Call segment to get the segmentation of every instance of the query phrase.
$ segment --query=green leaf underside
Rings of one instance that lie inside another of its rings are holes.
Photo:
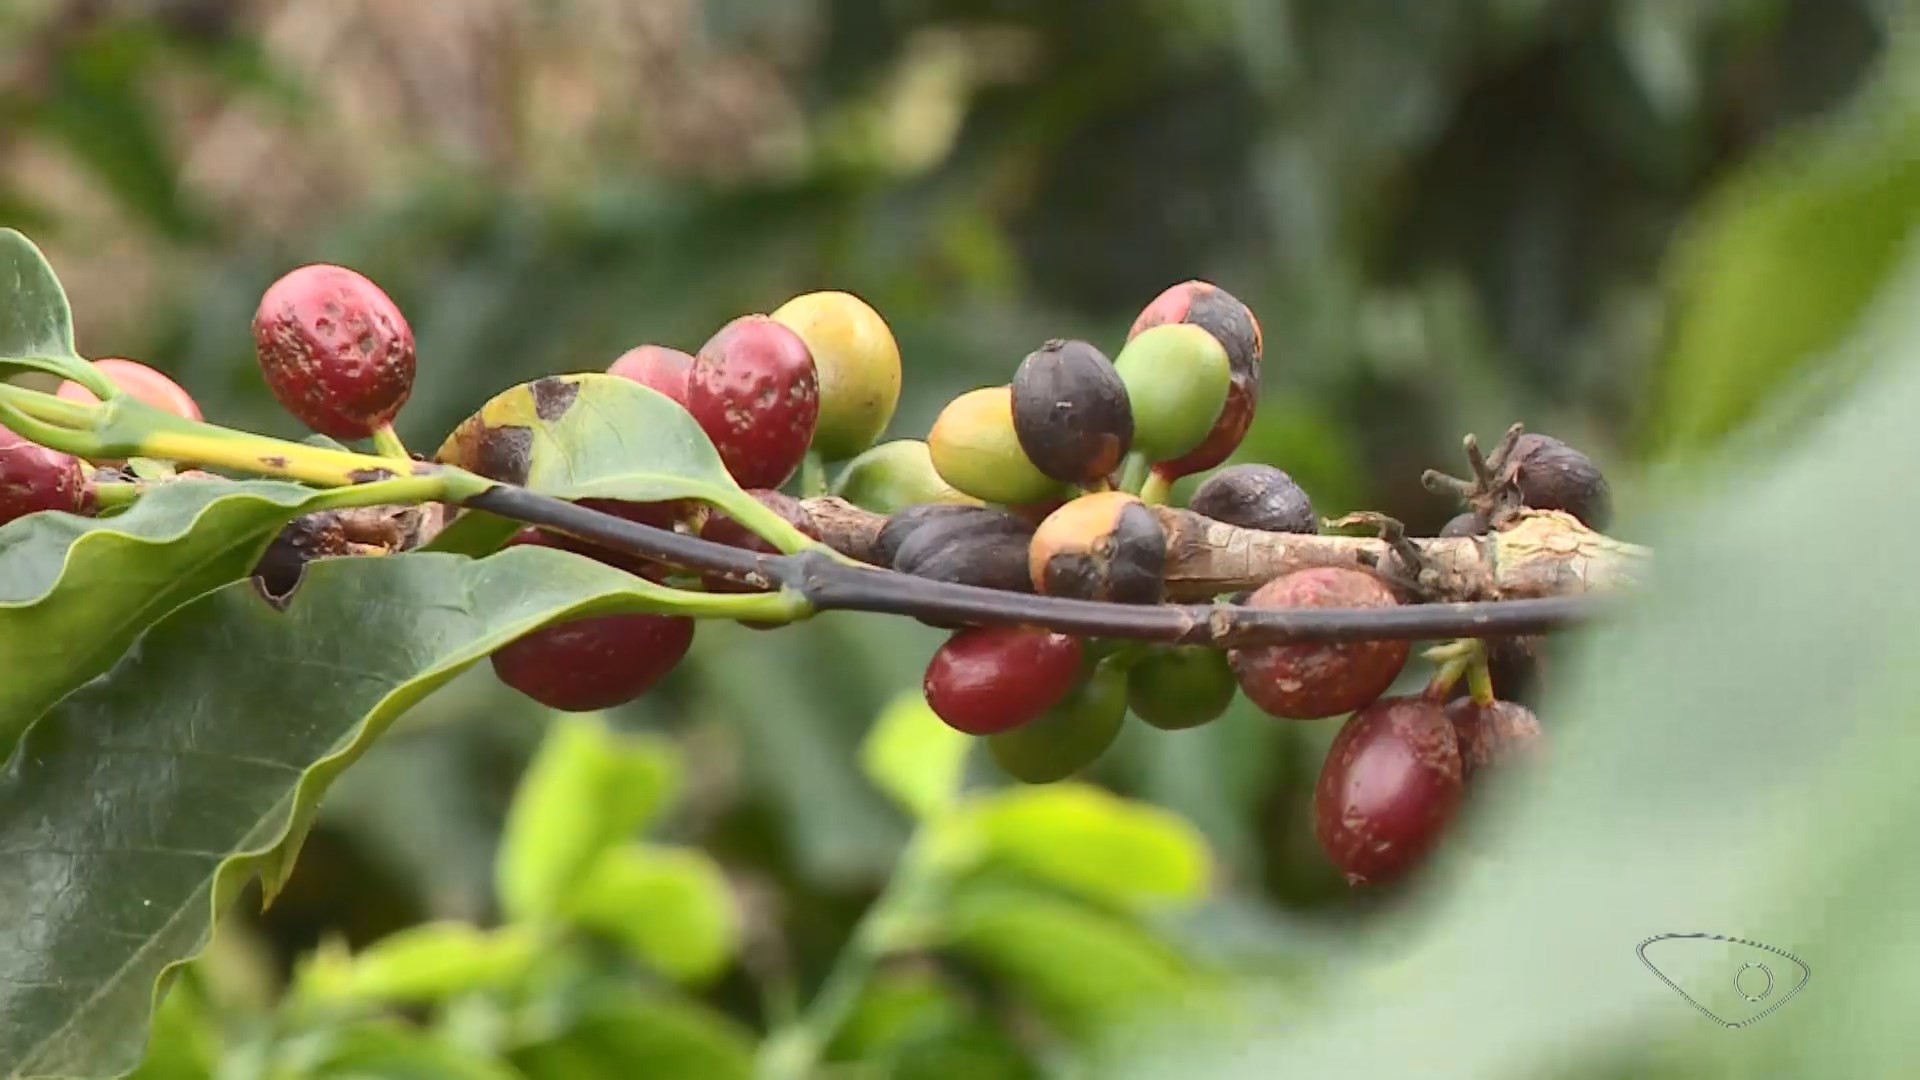
[[[1123,799],[1090,785],[1069,783],[1029,789],[1012,789],[982,799],[967,809],[967,818],[991,856],[1036,877],[1076,891],[1097,901],[1123,907],[1178,907],[1204,899],[1210,876],[1210,855],[1203,837],[1183,818],[1150,804]]]
[[[961,787],[966,761],[975,740],[941,722],[919,692],[899,696],[885,708],[860,746],[860,765],[869,779],[908,811],[921,818],[935,817],[952,805]]]
[[[672,399],[628,379],[604,374],[575,374],[538,379],[503,391],[460,425],[439,450],[435,459],[546,495],[569,500],[591,498],[652,502],[691,498],[709,502],[725,510],[753,500],[733,481],[700,425]],[[514,522],[483,512],[467,512],[427,546],[432,550],[477,555],[499,548],[518,526]]]
[[[60,284],[41,252],[28,238],[14,229],[0,229],[0,370],[11,362],[59,374],[58,361],[78,362],[68,301]],[[39,360],[55,361],[53,365],[35,362]]]
[[[141,1050],[158,979],[203,946],[214,919],[256,872],[273,888],[283,879],[322,791],[402,712],[468,666],[527,631],[563,617],[619,611],[678,610],[675,594],[626,574],[550,548],[516,548],[483,561],[423,554],[316,562],[284,611],[275,609],[247,582],[236,582],[186,604],[155,624],[110,672],[69,697],[31,729],[0,785],[0,938],[0,1076],[115,1075],[134,1065]]]
[[[104,520],[57,513],[35,514],[0,527],[0,656],[7,659],[6,676],[0,680],[0,758],[4,758],[27,725],[63,696],[107,669],[148,624],[189,599],[246,575],[283,524],[329,499],[326,493],[281,481],[179,481],[153,489],[125,512]]]
[[[631,1080],[648,1077],[709,1080],[746,1080],[753,1075],[753,1045],[748,1031],[726,1017],[688,1001],[624,989],[595,992],[592,1007],[556,1037],[514,1051],[510,1060],[530,1080]]]
[[[496,893],[506,918],[520,920],[546,919],[558,912],[614,846],[638,831],[667,805],[680,788],[680,764],[669,745],[654,737],[613,732],[598,715],[557,717],[524,775],[505,824],[495,867]]]
[[[957,895],[947,914],[949,947],[1009,982],[1020,997],[1069,1037],[1086,1038],[1157,1005],[1189,1003],[1208,983],[1170,948],[1135,923],[1086,905],[1033,892],[996,887],[973,887]]]

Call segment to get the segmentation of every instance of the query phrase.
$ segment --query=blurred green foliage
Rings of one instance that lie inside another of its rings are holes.
[[[174,123],[143,88],[181,71],[296,124],[323,124],[323,98],[283,68],[251,22],[218,3],[0,8],[0,35],[26,72],[0,85],[0,158],[50,148],[78,163],[118,211],[92,220],[0,172],[0,222],[33,226],[74,254],[139,244],[165,271],[111,334],[85,321],[118,287],[111,272],[74,291],[84,353],[138,356],[175,375],[221,423],[293,435],[254,372],[246,322],[264,285],[296,262],[341,261],[381,281],[408,314],[421,342],[421,379],[400,434],[425,449],[505,386],[545,373],[596,370],[642,341],[692,349],[728,319],[818,287],[858,291],[888,317],[908,375],[892,436],[918,437],[955,392],[1000,381],[1044,337],[1082,336],[1113,352],[1141,304],[1186,276],[1216,280],[1253,306],[1268,344],[1260,417],[1237,457],[1286,467],[1327,517],[1364,506],[1432,530],[1453,510],[1418,487],[1422,468],[1452,468],[1463,432],[1490,436],[1517,419],[1578,444],[1606,466],[1623,503],[1623,534],[1678,551],[1660,610],[1603,643],[1547,721],[1578,762],[1430,918],[1452,939],[1363,984],[1329,975],[1354,939],[1393,959],[1401,899],[1350,895],[1313,845],[1306,804],[1332,725],[1276,724],[1245,705],[1191,733],[1130,728],[1089,780],[1178,814],[1207,840],[1205,906],[1147,924],[1103,887],[1188,876],[1162,854],[1051,861],[1035,833],[952,897],[945,963],[882,968],[853,1006],[828,1053],[884,1076],[1027,1076],[1055,1062],[1024,1029],[1027,1009],[1066,1033],[1108,1028],[1108,998],[1184,999],[1191,975],[1251,968],[1279,993],[1228,1024],[1265,1033],[1323,994],[1346,1002],[1346,1020],[1243,1068],[1259,1076],[1378,1054],[1371,1075],[1418,1046],[1422,1075],[1550,1075],[1625,1057],[1619,1075],[1709,1075],[1732,1066],[1676,1032],[1695,1017],[1638,971],[1618,977],[1584,1017],[1538,987],[1632,961],[1629,942],[1592,933],[1631,898],[1672,895],[1659,914],[1683,921],[1759,917],[1672,876],[1789,862],[1734,858],[1762,832],[1805,838],[1814,824],[1701,822],[1741,799],[1743,770],[1808,756],[1791,722],[1813,716],[1898,716],[1897,698],[1758,701],[1782,689],[1879,683],[1827,652],[1855,631],[1820,590],[1771,591],[1796,570],[1865,572],[1800,532],[1810,490],[1853,509],[1911,448],[1827,430],[1776,478],[1684,515],[1729,459],[1788,452],[1859,379],[1907,358],[1913,338],[1872,320],[1908,302],[1916,152],[1908,5],[1894,0],[1091,0],[818,0],[772,5],[713,0],[688,6],[697,36],[717,46],[801,51],[788,86],[808,140],[799,164],[719,180],[651,167],[644,141],[586,145],[517,172],[423,151],[359,198],[314,201],[277,229],[224,219],[183,183]],[[914,716],[900,698],[942,635],[908,620],[838,615],[774,634],[710,624],[664,687],[606,722],[674,743],[685,784],[644,847],[614,812],[586,824],[620,833],[606,890],[682,897],[643,906],[686,917],[666,932],[616,927],[617,974],[596,954],[502,1015],[495,987],[448,995],[431,1036],[357,1015],[287,1043],[307,1075],[632,1076],[637,1063],[719,1077],[744,1070],[783,998],[811,999],[939,793],[992,770],[930,749],[860,747],[876,716]],[[522,770],[562,729],[479,670],[432,697],[339,781],[286,891],[168,997],[147,1076],[199,1076],[219,1053],[209,1026],[269,1029],[276,979],[337,981],[431,927],[518,955],[490,927],[525,908],[494,885],[514,857]],[[1862,906],[1849,934],[1787,919],[1808,949],[1858,961],[1764,1027],[1745,1074],[1894,1075],[1863,1036],[1850,1063],[1786,1044],[1817,1009],[1831,1036],[1851,1007],[1893,1024],[1894,964],[1861,943],[1893,916],[1873,903],[1868,844],[1895,844],[1893,781],[1863,760],[1776,796],[1827,808],[1819,828],[1855,838],[1801,872]],[[708,968],[704,950],[666,957],[704,934],[733,950],[715,981],[667,996],[658,978]],[[743,905],[737,938],[701,920],[715,868]],[[1159,812],[1077,791],[1101,826]],[[1667,1025],[1639,1056],[1588,1049]],[[592,925],[602,902],[584,884],[563,917]],[[1800,546],[1719,556],[1787,533]],[[1364,1033],[1387,1021],[1409,1025],[1403,1041]],[[1106,840],[1078,835],[1062,852],[1105,850]],[[1691,757],[1657,757],[1679,732]]]

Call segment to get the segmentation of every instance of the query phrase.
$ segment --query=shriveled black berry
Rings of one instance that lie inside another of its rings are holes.
[[[928,503],[908,507],[891,516],[877,535],[871,551],[872,563],[895,568],[901,550],[909,539],[924,529],[934,528],[937,536],[948,537],[965,534],[977,536],[990,534],[1026,537],[1033,533],[1033,525],[1006,511],[974,505],[946,503]]]
[[[1014,432],[1024,453],[1043,474],[1065,483],[1084,484],[1109,476],[1117,469],[1133,443],[1133,415],[1127,389],[1109,358],[1085,341],[1051,340],[1023,360],[1011,383]]]
[[[898,546],[891,567],[898,572],[939,581],[1024,593],[1033,591],[1027,564],[1031,532],[1023,526],[1016,530],[995,519],[948,517],[928,524],[908,535]]]
[[[1552,437],[1535,433],[1525,433],[1520,436],[1506,460],[1506,468],[1513,473],[1525,505],[1532,509],[1561,511],[1570,514],[1592,529],[1605,529],[1611,522],[1612,510],[1610,486],[1599,468],[1583,453]]]
[[[1439,537],[1448,538],[1470,537],[1484,534],[1488,529],[1488,524],[1485,518],[1476,511],[1468,511],[1457,515],[1448,521],[1439,532]]]
[[[1223,469],[1203,483],[1188,502],[1188,509],[1209,518],[1238,526],[1266,531],[1312,535],[1318,533],[1319,524],[1309,496],[1285,471],[1266,464],[1240,464]]]

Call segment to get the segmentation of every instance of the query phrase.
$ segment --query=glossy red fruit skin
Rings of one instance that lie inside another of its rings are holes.
[[[1407,641],[1361,641],[1336,644],[1299,644],[1246,647],[1230,650],[1229,660],[1244,694],[1263,711],[1280,718],[1305,720],[1326,718],[1359,709],[1386,692],[1407,662],[1411,646]],[[1247,599],[1247,606],[1273,608],[1355,608],[1392,607],[1398,602],[1391,589],[1371,574],[1352,568],[1327,567],[1299,570],[1268,582]]]
[[[608,374],[624,377],[648,387],[670,398],[685,409],[694,357],[684,352],[659,345],[641,345],[624,353],[608,367]]]
[[[724,465],[742,488],[779,488],[801,464],[818,422],[820,404],[817,369],[804,341],[794,331],[764,315],[747,315],[731,321],[701,347],[690,370],[687,407],[717,449]]]
[[[988,626],[960,630],[936,651],[926,670],[922,687],[930,707],[947,725],[969,735],[984,736],[1025,726],[1065,699],[1079,680],[1083,656],[1080,639],[1036,628],[1016,626]]]
[[[81,514],[86,504],[86,487],[79,460],[72,456],[39,445],[0,425],[0,526],[34,513],[50,510]]]
[[[132,397],[148,405],[180,417],[197,421],[204,419],[201,409],[188,392],[173,380],[147,365],[121,358],[102,358],[93,362],[94,366],[113,383]],[[70,381],[61,383],[56,396],[65,400],[89,404],[97,403],[99,399],[82,385]]]
[[[1234,452],[1250,427],[1258,404],[1264,338],[1258,320],[1247,306],[1227,291],[1205,281],[1191,280],[1167,288],[1140,312],[1129,332],[1128,340],[1155,326],[1173,323],[1191,323],[1209,331],[1220,341],[1229,356],[1231,379],[1228,399],[1212,430],[1200,446],[1177,459],[1157,464],[1154,471],[1171,480],[1217,467]]]
[[[1351,885],[1376,884],[1398,878],[1418,865],[1434,848],[1461,807],[1464,770],[1454,730],[1439,705],[1419,697],[1384,698],[1359,711],[1346,722],[1331,745],[1315,789],[1314,834],[1325,852]]]
[[[692,618],[647,614],[590,616],[553,624],[522,637],[492,654],[491,663],[500,681],[544,706],[560,711],[581,712],[612,708],[640,697],[683,660],[691,645],[696,623]],[[569,550],[624,569],[621,556],[566,537],[527,527],[519,532],[510,544],[533,544]],[[657,580],[657,567],[634,571]],[[654,504],[628,504],[651,508]]]
[[[256,351],[266,383],[280,404],[312,430],[336,439],[363,439],[390,423],[410,396],[416,365],[415,342],[410,326],[388,295],[366,277],[343,267],[315,263],[295,269],[275,282],[262,297],[252,324]]]

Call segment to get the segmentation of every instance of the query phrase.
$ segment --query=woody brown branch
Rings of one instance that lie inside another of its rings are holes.
[[[1507,529],[1475,538],[1412,538],[1424,561],[1420,582],[1429,599],[1447,602],[1495,601],[1611,591],[1635,585],[1651,565],[1652,550],[1592,531],[1567,514],[1549,511],[1528,511]],[[1390,559],[1390,543],[1374,537],[1281,534],[1236,527],[1179,508],[1155,507],[1168,536],[1167,595],[1172,601],[1193,601],[1255,588],[1282,574],[1309,567],[1344,566],[1371,569]],[[803,505],[824,543],[851,557],[872,563],[874,543],[887,518],[833,496],[803,500]]]

